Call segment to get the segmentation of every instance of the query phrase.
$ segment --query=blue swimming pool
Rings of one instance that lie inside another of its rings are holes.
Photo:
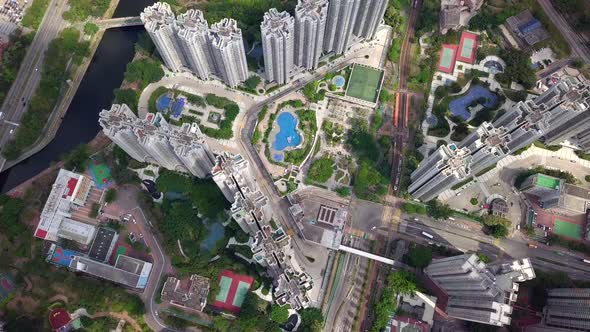
[[[345,83],[346,82],[344,77],[340,75],[336,75],[338,76],[333,77],[332,82],[337,88],[341,88],[344,87]]]
[[[483,106],[490,107],[494,106],[497,100],[497,96],[493,93],[487,88],[481,85],[472,85],[469,89],[466,95],[456,99],[452,100],[449,104],[449,109],[452,114],[456,116],[460,117],[464,120],[468,120],[472,114],[467,109],[472,102],[482,97],[487,99]]]
[[[168,110],[169,109],[172,102],[172,99],[170,95],[166,93],[166,94],[161,95],[157,100],[156,103],[156,107],[158,112],[163,112]]]
[[[279,115],[276,121],[280,129],[278,133],[275,136],[272,148],[277,151],[282,151],[289,147],[294,147],[298,146],[301,142],[301,135],[298,133],[297,126],[298,119],[292,114],[287,112],[284,112]]]

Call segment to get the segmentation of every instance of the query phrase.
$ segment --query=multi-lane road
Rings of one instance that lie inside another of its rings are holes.
[[[56,38],[62,29],[66,27],[67,23],[63,18],[63,13],[67,8],[67,0],[52,0],[41,23],[33,40],[27,51],[15,80],[12,85],[0,110],[0,149],[4,148],[10,141],[17,130],[23,115],[26,111],[30,100],[34,93],[41,79],[42,67],[47,49],[51,41]],[[3,168],[6,160],[0,156],[0,172]]]

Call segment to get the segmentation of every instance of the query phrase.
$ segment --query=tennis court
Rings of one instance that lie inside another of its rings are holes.
[[[89,170],[97,188],[102,189],[108,186],[112,180],[111,175],[110,169],[98,156],[92,156],[88,165]]]
[[[438,66],[438,70],[442,72],[452,74],[454,70],[457,53],[458,45],[448,44],[443,44],[442,47]]]
[[[557,219],[555,219],[554,228],[554,232],[555,234],[575,239],[581,239],[581,229],[580,225],[575,224],[567,222]]]
[[[361,65],[354,65],[350,77],[348,87],[346,91],[347,96],[367,101],[372,103],[376,102],[379,94],[383,73],[381,70]]]
[[[225,270],[221,272],[219,279],[219,291],[215,298],[213,306],[221,310],[226,310],[234,313],[238,313],[248,292],[249,292],[254,282],[254,278],[244,275],[235,274],[231,271]]]

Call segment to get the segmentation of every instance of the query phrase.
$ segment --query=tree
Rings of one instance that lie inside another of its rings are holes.
[[[114,102],[120,104],[125,104],[137,115],[138,103],[139,95],[137,91],[132,89],[122,89],[118,88],[114,90],[115,97]]]
[[[136,52],[144,52],[151,55],[154,51],[155,50],[155,46],[146,31],[141,31],[143,32],[139,33],[138,39],[134,47]]]
[[[305,332],[321,332],[323,328],[324,317],[321,310],[317,308],[306,308],[302,310],[301,309],[300,314],[301,318],[300,331]]]
[[[404,270],[398,270],[388,275],[384,289],[379,300],[374,305],[374,312],[375,316],[371,330],[371,332],[379,332],[383,330],[389,321],[390,316],[395,310],[397,306],[397,294],[412,295],[417,291],[416,280],[414,275]]]
[[[116,197],[117,197],[117,193],[116,189],[112,188],[110,188],[106,191],[105,196],[105,200],[107,203],[111,203],[111,202],[115,201]]]
[[[435,219],[446,219],[451,216],[453,212],[451,208],[446,204],[442,204],[437,200],[432,200],[427,203],[427,210],[429,215]]]
[[[85,168],[88,161],[89,155],[89,150],[87,144],[78,144],[64,159],[64,168],[73,171],[81,171]]]
[[[321,183],[324,183],[329,180],[332,176],[334,168],[334,163],[332,159],[328,157],[323,157],[313,161],[311,165],[307,174],[310,180]]]
[[[87,35],[92,36],[96,34],[99,30],[99,27],[95,24],[90,22],[86,22],[84,26],[84,33]]]
[[[533,87],[536,81],[536,77],[530,65],[530,61],[529,56],[526,52],[512,48],[507,49],[502,49],[499,55],[506,63],[506,67],[504,72],[504,76],[522,85],[527,89]]]
[[[218,331],[221,332],[230,331],[231,325],[232,327],[232,322],[223,316],[221,315],[217,315],[219,316],[214,316],[213,321],[213,328]]]
[[[389,93],[390,92],[385,89],[382,89],[379,96],[380,102],[385,104],[392,100],[393,96],[393,95]]]
[[[407,256],[408,264],[414,267],[419,268],[424,268],[429,264],[432,259],[432,251],[429,247],[413,244],[410,248],[406,256]]]
[[[139,82],[142,89],[149,84],[160,80],[164,76],[164,72],[159,62],[147,58],[145,59],[137,60],[132,62],[128,64],[125,74],[125,79],[129,82]]]
[[[487,226],[487,229],[492,236],[496,238],[503,238],[507,236],[509,232],[508,228],[506,226],[502,225],[493,225],[491,226]]]
[[[244,81],[244,86],[249,90],[256,91],[257,86],[258,86],[261,81],[261,78],[257,75],[253,75]]]
[[[272,320],[280,324],[286,322],[289,316],[288,307],[286,306],[273,305],[271,309],[271,320]]]
[[[479,252],[478,251],[477,256],[481,262],[486,263],[490,262],[490,258],[486,255],[483,253]]]

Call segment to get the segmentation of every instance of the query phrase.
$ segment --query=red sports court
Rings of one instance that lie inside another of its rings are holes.
[[[478,35],[473,33],[464,31],[461,35],[460,42],[456,59],[458,61],[470,64],[472,64],[475,62],[477,45],[478,45]]]
[[[229,270],[223,270],[220,274],[218,282],[219,284],[219,292],[216,297],[213,306],[219,309],[229,311],[234,313],[238,313],[246,295],[250,290],[254,282],[254,278],[249,276],[236,274]]]
[[[456,59],[458,46],[453,44],[443,44],[442,47],[438,67],[438,71],[446,73],[452,74],[454,70]]]
[[[71,320],[69,313],[63,308],[56,308],[50,312],[49,317],[50,324],[53,331],[64,331],[68,330],[68,326]]]

